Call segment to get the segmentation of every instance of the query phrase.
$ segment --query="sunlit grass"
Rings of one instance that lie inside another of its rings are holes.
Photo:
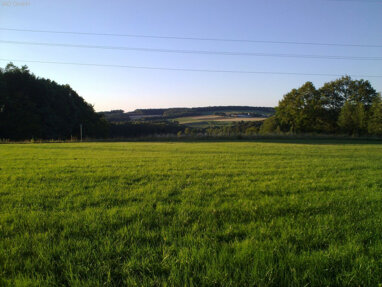
[[[157,286],[161,285],[178,286],[376,286],[382,282],[382,144],[327,144],[301,143],[216,142],[192,143],[71,143],[8,145],[0,145],[0,286]]]

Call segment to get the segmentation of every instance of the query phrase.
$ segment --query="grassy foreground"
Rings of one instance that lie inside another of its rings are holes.
[[[378,286],[382,281],[382,145],[345,143],[341,144],[233,142],[175,143],[93,143],[19,144],[0,145],[0,286],[252,286]]]

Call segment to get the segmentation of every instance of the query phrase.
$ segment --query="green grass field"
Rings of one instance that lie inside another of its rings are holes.
[[[299,141],[293,143],[252,142],[98,143],[8,144],[0,146],[0,286],[377,286],[382,283],[382,145],[377,143],[327,142],[319,143]]]
[[[222,116],[207,114],[209,115],[195,116],[181,117],[173,119],[176,121],[180,124],[196,128],[205,128],[213,126],[220,126],[218,127],[224,126],[228,126],[241,121],[261,121],[265,119],[266,118],[244,118],[236,117]]]

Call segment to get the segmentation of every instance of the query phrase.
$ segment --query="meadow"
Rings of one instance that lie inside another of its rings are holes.
[[[244,142],[157,142],[8,144],[0,145],[0,286],[377,286],[382,283],[382,145],[377,142],[333,141],[297,141],[291,142]]]
[[[249,118],[241,117],[235,117],[225,116],[213,115],[207,114],[209,115],[180,117],[175,119],[178,123],[184,125],[197,128],[205,128],[211,126],[224,126],[231,125],[232,123],[244,121],[246,122],[249,121],[262,121],[266,119],[267,118],[247,117]]]

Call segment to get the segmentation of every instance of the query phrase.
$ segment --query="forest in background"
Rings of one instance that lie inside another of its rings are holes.
[[[94,111],[93,107],[89,104],[81,97],[68,85],[60,85],[51,80],[37,77],[30,72],[27,66],[19,68],[11,63],[4,68],[0,70],[0,138],[13,140],[36,139],[69,139],[73,137],[79,137],[81,123],[87,136],[92,137],[105,137],[108,135],[109,123]]]
[[[348,76],[344,76],[339,79],[324,84],[321,88],[316,89],[312,82],[307,82],[298,89],[294,89],[285,95],[276,108],[275,115],[267,119],[262,126],[261,132],[266,133],[287,133],[294,134],[313,133],[336,134],[343,134],[360,136],[365,135],[371,135],[382,136],[382,101],[381,94],[376,91],[367,80],[353,80]]]
[[[230,136],[276,134],[318,134],[364,136],[382,136],[382,95],[376,91],[367,80],[353,80],[348,76],[326,83],[318,89],[309,81],[298,89],[294,89],[285,95],[276,108],[240,106],[155,109],[140,109],[127,113],[122,110],[96,113],[93,106],[89,104],[68,85],[61,85],[51,80],[37,77],[26,66],[18,67],[10,63],[4,69],[0,69],[0,139],[7,140],[50,139],[58,140],[79,139],[81,126],[85,138],[101,139],[110,138],[126,138],[165,135],[190,136]],[[223,126],[210,126],[202,128],[195,128],[179,124],[174,118],[212,113],[217,114],[234,110],[238,113],[244,112],[254,116],[261,116],[267,118],[263,121],[249,122],[239,121]],[[142,118],[138,115],[151,116]]]

